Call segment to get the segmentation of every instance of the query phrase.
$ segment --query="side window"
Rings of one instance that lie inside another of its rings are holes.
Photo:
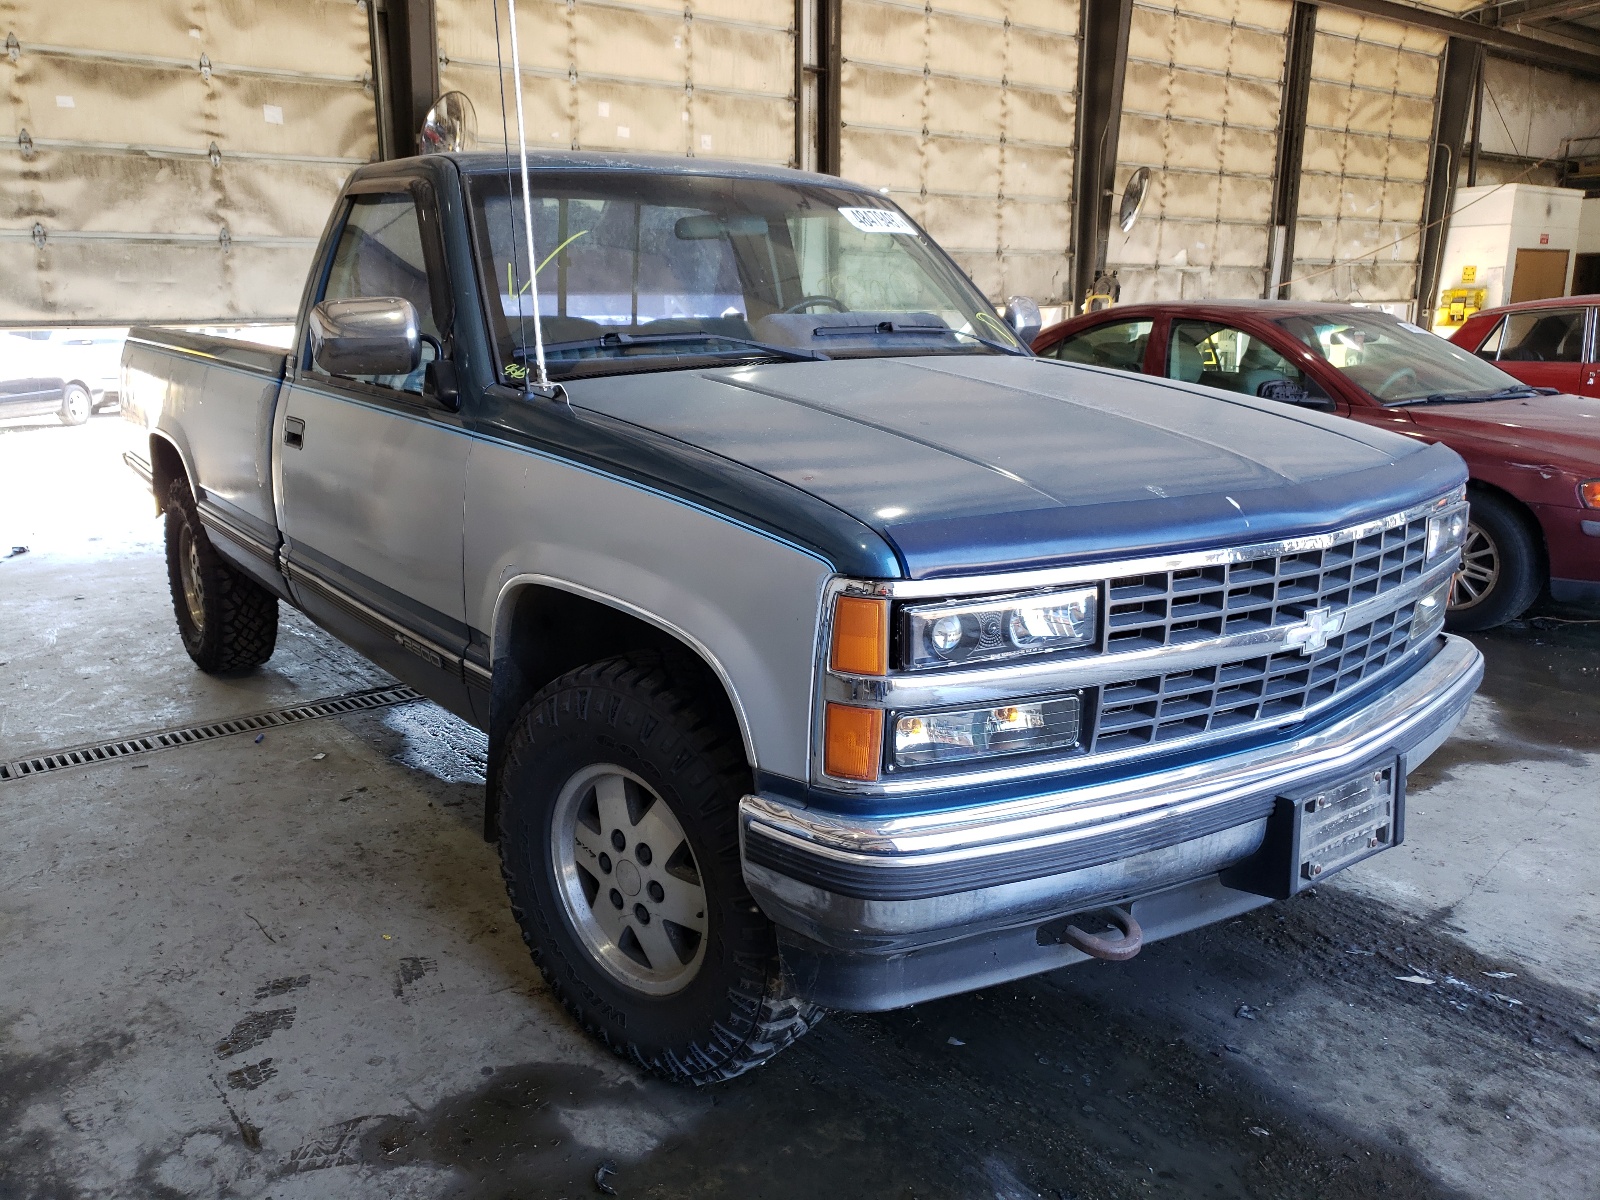
[[[1135,372],[1142,372],[1153,325],[1150,319],[1108,322],[1068,337],[1047,351],[1047,355],[1066,362],[1094,365]]]
[[[1492,361],[1498,358],[1507,322],[1503,319],[1497,322],[1489,336],[1485,338],[1475,352],[1479,357]]]
[[[408,193],[356,195],[335,250],[322,300],[393,295],[410,301],[418,313],[420,332],[436,339],[440,336],[434,316],[419,219],[412,197]],[[423,391],[423,363],[409,375],[357,377],[362,381],[381,387],[419,394]],[[425,343],[422,356],[424,364],[433,354]],[[327,377],[327,373],[313,364],[314,373]]]
[[[1503,361],[1532,362],[1583,362],[1585,309],[1541,310],[1511,314],[1506,318],[1498,358]]]
[[[1324,394],[1301,370],[1262,340],[1242,330],[1212,322],[1174,321],[1169,340],[1167,375],[1171,378],[1263,398],[1288,400]]]

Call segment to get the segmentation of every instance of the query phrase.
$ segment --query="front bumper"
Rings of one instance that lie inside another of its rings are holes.
[[[1482,655],[1464,639],[1445,635],[1429,658],[1353,713],[1288,739],[1227,756],[1061,791],[933,814],[880,818],[823,813],[766,795],[744,796],[739,821],[746,881],[762,910],[779,925],[786,965],[800,988],[822,1004],[859,1009],[891,1007],[1054,968],[1085,956],[1035,934],[1042,922],[1105,904],[1131,901],[1150,941],[1264,904],[1265,897],[1224,887],[1216,876],[1261,848],[1276,797],[1347,775],[1384,756],[1396,756],[1409,773],[1454,730],[1482,677]]]

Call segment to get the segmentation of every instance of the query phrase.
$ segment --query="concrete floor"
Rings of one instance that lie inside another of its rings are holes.
[[[1600,942],[1595,937],[1600,626],[1537,621],[1480,637],[1490,675],[1464,729],[1412,781],[1407,843],[1293,902],[1156,946],[1126,965],[1098,964],[893,1014],[835,1017],[769,1067],[713,1090],[674,1091],[593,1048],[548,996],[511,923],[493,850],[479,838],[482,738],[425,703],[318,721],[0,784],[0,1197],[572,1197],[597,1194],[596,1170],[624,1197],[757,1197],[1529,1197],[1600,1197]],[[0,561],[0,759],[192,721],[247,713],[384,683],[384,675],[290,612],[266,670],[224,682],[194,672],[176,640],[149,497],[117,460],[127,426],[103,416],[76,430],[46,425],[0,429],[0,557],[19,544],[30,552]]]

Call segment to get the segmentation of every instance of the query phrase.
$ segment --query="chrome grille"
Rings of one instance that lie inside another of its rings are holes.
[[[1202,568],[1115,579],[1109,583],[1108,652],[1173,646],[1302,622],[1308,611],[1320,608],[1340,609],[1381,595],[1423,574],[1428,519],[1424,516],[1388,530],[1319,549]],[[1407,651],[1414,603],[1409,603],[1362,626],[1344,630],[1311,656],[1293,649],[1192,670],[1154,674],[1098,687],[1096,713],[1085,749],[1092,753],[1118,751],[1243,727],[1253,722],[1291,719],[1379,672]]]
[[[1111,579],[1109,586],[1107,617],[1109,652],[1176,645],[1300,622],[1307,611],[1324,606],[1338,609],[1376,596],[1422,574],[1426,547],[1427,515],[1385,531],[1337,543],[1327,548],[1201,568]]]

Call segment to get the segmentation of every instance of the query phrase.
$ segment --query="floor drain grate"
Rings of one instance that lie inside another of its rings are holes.
[[[134,735],[123,739],[79,746],[9,761],[0,761],[0,783],[65,769],[94,764],[244,733],[252,733],[306,721],[413,702],[424,698],[409,686],[400,685],[354,692],[241,717]]]

